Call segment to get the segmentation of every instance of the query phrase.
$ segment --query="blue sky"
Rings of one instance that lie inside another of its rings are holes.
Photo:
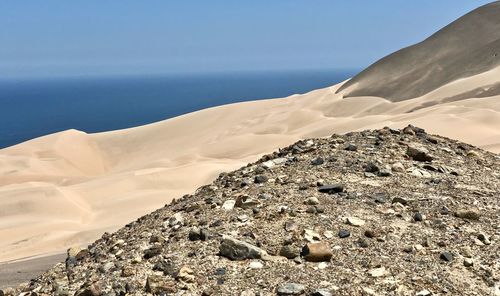
[[[417,1],[387,0],[273,0],[237,1],[233,0],[173,1],[86,0],[82,1],[34,1],[2,0],[0,4],[0,78],[102,75],[253,70],[363,68],[387,54],[421,40],[465,13],[491,1],[451,0],[421,0]]]

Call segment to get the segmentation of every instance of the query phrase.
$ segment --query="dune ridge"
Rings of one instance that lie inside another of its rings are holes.
[[[484,73],[451,82],[423,96],[414,99],[396,102],[378,97],[344,97],[340,84],[301,95],[294,95],[286,98],[240,103],[206,109],[149,125],[129,129],[93,134],[71,130],[35,139],[0,151],[0,262],[58,253],[73,245],[82,245],[97,238],[105,231],[111,231],[211,181],[221,172],[233,170],[255,160],[265,154],[303,138],[328,136],[332,134],[385,126],[402,127],[410,123],[425,128],[429,132],[461,140],[494,152],[500,152],[500,95],[447,101],[443,99],[492,82],[500,71],[498,67]]]

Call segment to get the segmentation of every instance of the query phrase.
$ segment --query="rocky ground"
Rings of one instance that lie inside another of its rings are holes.
[[[59,264],[36,279],[17,288],[0,291],[0,295],[171,295],[414,295],[500,295],[500,156],[442,137],[429,135],[419,128],[410,126],[402,130],[382,129],[301,141],[282,149],[236,171],[222,174],[211,184],[127,225],[115,233],[107,234],[83,250],[70,249],[65,263]]]

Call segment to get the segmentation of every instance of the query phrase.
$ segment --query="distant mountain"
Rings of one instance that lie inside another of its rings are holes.
[[[344,97],[367,96],[381,97],[396,102],[421,96],[455,80],[479,74],[495,68],[500,65],[500,0],[478,8],[460,18],[442,29],[422,42],[400,50],[381,59],[351,79],[340,88],[336,93],[343,93]],[[455,98],[460,99],[472,96],[491,96],[500,94],[500,76],[498,81],[484,89],[470,90],[467,94]]]

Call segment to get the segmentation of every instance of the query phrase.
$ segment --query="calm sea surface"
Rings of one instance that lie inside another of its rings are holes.
[[[56,79],[13,81],[0,81],[0,148],[7,147],[40,136],[69,129],[76,129],[91,133],[125,128],[147,124],[205,108],[229,103],[270,98],[282,97],[336,84],[354,75],[356,71],[341,70],[319,71],[259,72],[178,75],[141,77],[115,77]]]

